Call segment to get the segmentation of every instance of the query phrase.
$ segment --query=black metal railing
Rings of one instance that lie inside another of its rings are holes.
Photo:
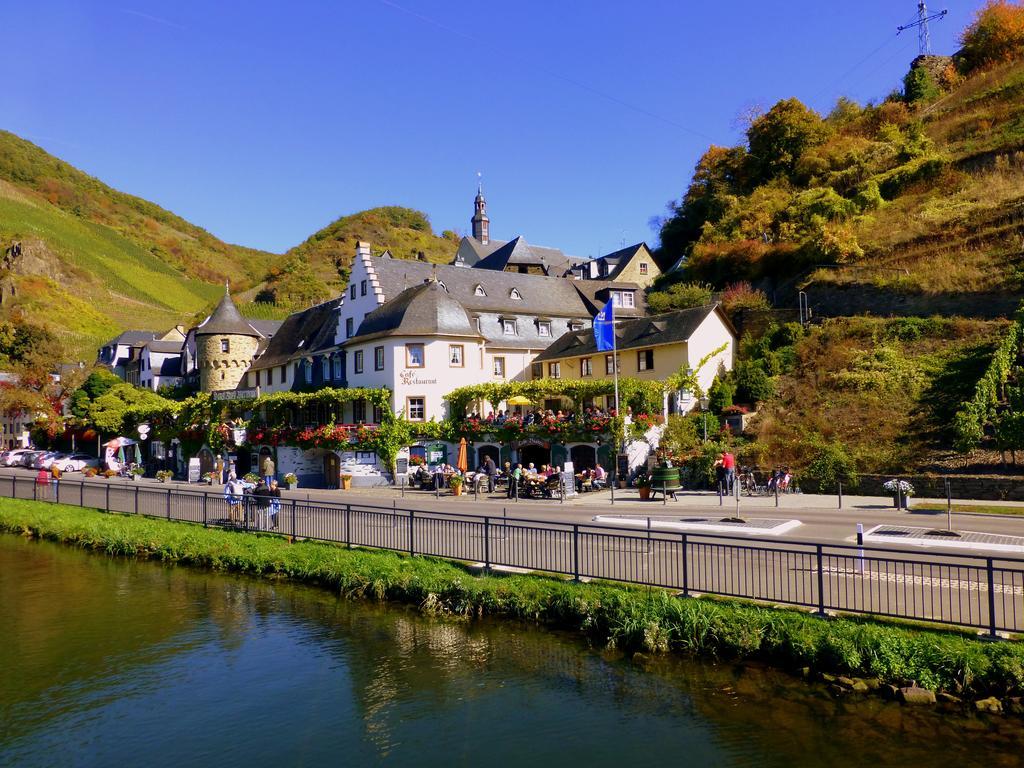
[[[278,507],[260,507],[250,495],[233,511],[223,493],[126,482],[91,482],[70,480],[41,484],[29,477],[0,476],[0,496],[47,501],[249,531],[265,531],[280,535],[480,563],[486,568],[505,566],[566,575],[578,579],[600,579],[679,590],[683,595],[706,594],[743,598],[774,604],[808,607],[823,614],[830,611],[867,614],[977,628],[995,637],[999,632],[1024,632],[1024,559],[982,555],[929,553],[920,551],[687,532],[676,532],[472,514],[425,511],[363,503],[282,499]]]

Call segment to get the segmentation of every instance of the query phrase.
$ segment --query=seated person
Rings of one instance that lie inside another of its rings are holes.
[[[598,464],[597,465],[594,470],[592,479],[593,487],[596,489],[607,487],[608,482],[607,473],[602,465]]]

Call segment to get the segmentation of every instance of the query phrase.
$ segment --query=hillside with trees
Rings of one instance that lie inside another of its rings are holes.
[[[1010,444],[992,437],[1000,400],[974,422],[975,445],[964,439],[964,417],[956,417],[973,395],[1020,302],[1024,277],[1024,2],[988,2],[961,36],[962,49],[953,57],[920,57],[912,63],[900,90],[876,104],[860,105],[842,98],[827,115],[820,115],[795,98],[784,99],[750,121],[742,146],[709,148],[698,162],[688,189],[661,223],[660,260],[679,265],[649,291],[648,303],[662,311],[699,304],[716,295],[745,331],[736,371],[722,378],[711,394],[713,407],[724,414],[757,411],[740,442],[745,460],[762,466],[789,465],[826,484],[858,474],[946,468],[1002,468],[997,448]],[[812,315],[808,323],[796,323],[801,290]]]
[[[338,294],[347,282],[357,241],[369,242],[375,256],[388,250],[395,258],[416,259],[421,258],[434,263],[451,263],[458,246],[459,236],[451,230],[435,235],[428,217],[422,212],[405,207],[389,206],[371,209],[339,218],[287,252],[279,263],[274,265],[268,273],[265,288],[257,295],[257,300],[288,309],[304,307]]]

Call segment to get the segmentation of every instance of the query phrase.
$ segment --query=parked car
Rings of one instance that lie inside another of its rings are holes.
[[[19,466],[28,468],[32,468],[36,458],[46,451],[31,450],[26,452],[19,457]]]
[[[32,466],[33,469],[49,469],[53,462],[64,456],[62,453],[53,451],[45,451],[40,453],[33,459]]]
[[[57,461],[57,466],[64,472],[76,472],[81,471],[87,467],[99,467],[99,459],[84,453],[76,453],[67,455]]]
[[[1,460],[3,465],[8,467],[13,466],[20,466],[22,457],[27,453],[33,452],[33,449],[12,449],[14,450],[5,451]]]

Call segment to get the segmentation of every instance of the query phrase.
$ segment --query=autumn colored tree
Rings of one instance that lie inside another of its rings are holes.
[[[827,128],[820,115],[795,98],[789,98],[778,102],[766,113],[754,121],[747,132],[750,174],[754,182],[764,182],[779,176],[789,177],[793,172],[797,162],[805,151],[822,143],[827,135]]]
[[[977,13],[973,22],[961,35],[961,69],[965,72],[970,72],[990,65],[1017,58],[1024,57],[1024,2],[1012,2],[1008,0],[990,0]]]

